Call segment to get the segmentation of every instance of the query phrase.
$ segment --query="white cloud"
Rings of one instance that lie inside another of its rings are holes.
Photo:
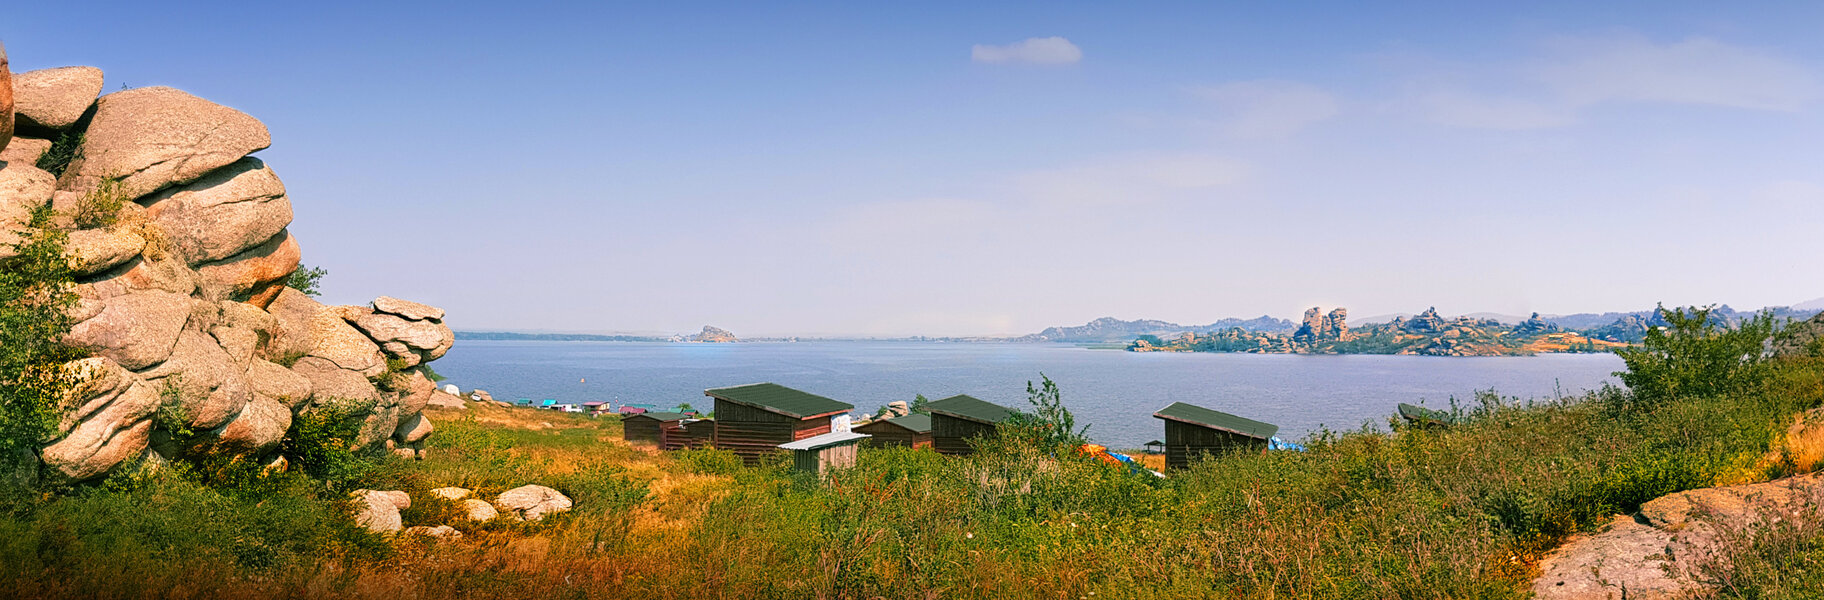
[[[992,45],[978,44],[973,46],[971,56],[973,61],[987,63],[1026,63],[1052,65],[1077,63],[1082,57],[1082,50],[1063,37],[1054,36],[1043,38],[1031,38],[1015,43],[1003,45]]]
[[[1693,38],[1662,45],[1636,35],[1609,39],[1575,38],[1558,39],[1547,45],[1557,56],[1528,68],[1530,76],[1553,90],[1565,103],[1580,106],[1609,102],[1659,102],[1710,105],[1759,110],[1795,111],[1824,96],[1824,87],[1809,68],[1776,56],[1706,38]]]
[[[1197,95],[1216,102],[1223,111],[1221,127],[1230,136],[1253,139],[1286,137],[1312,124],[1329,119],[1339,113],[1339,104],[1335,97],[1318,87],[1298,82],[1269,80],[1235,82],[1197,89]]]

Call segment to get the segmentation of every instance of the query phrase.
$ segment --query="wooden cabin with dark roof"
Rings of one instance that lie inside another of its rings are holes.
[[[966,455],[973,452],[967,440],[978,437],[990,437],[998,435],[996,425],[1014,415],[1013,410],[965,395],[958,395],[929,403],[925,408],[931,413],[932,436],[933,446],[939,453],[949,455]]]
[[[854,428],[855,432],[866,434],[873,436],[861,443],[867,447],[893,447],[930,448],[933,443],[933,428],[931,414],[913,413],[890,419],[877,420]]]
[[[758,383],[746,385],[705,390],[705,395],[714,399],[715,430],[713,436],[714,447],[735,453],[752,465],[760,456],[777,451],[780,445],[831,432],[831,417],[844,414],[854,409],[853,405],[771,383]]]
[[[689,448],[712,447],[718,425],[714,419],[697,419],[688,418],[664,424],[661,429],[659,447],[664,450],[673,451]]]
[[[1204,455],[1217,455],[1239,449],[1266,448],[1270,439],[1277,433],[1278,426],[1179,402],[1158,410],[1153,416],[1165,422],[1165,452],[1167,469],[1185,469],[1193,461]]]
[[[658,444],[661,440],[661,429],[668,424],[673,424],[688,417],[681,413],[653,412],[624,415],[622,421],[625,441],[632,442]]]

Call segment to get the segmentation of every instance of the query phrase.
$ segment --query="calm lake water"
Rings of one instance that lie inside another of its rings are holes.
[[[1065,402],[1097,442],[1117,448],[1135,448],[1162,435],[1162,424],[1150,414],[1171,402],[1182,401],[1280,425],[1283,439],[1295,440],[1321,426],[1349,430],[1367,422],[1382,423],[1400,401],[1445,407],[1451,397],[1469,400],[1477,390],[1494,389],[1502,395],[1544,399],[1598,387],[1623,365],[1614,354],[1565,354],[1522,357],[1315,356],[1196,353],[1138,353],[1051,344],[847,342],[700,344],[604,342],[461,341],[433,366],[461,389],[485,388],[498,400],[554,398],[560,402],[608,401],[711,408],[703,389],[768,381],[845,401],[868,413],[893,400],[909,400],[921,393],[933,400],[961,393],[1011,407],[1026,407],[1025,383],[1044,373],[1059,384]]]

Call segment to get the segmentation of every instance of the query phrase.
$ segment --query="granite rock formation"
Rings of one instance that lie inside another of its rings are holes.
[[[78,298],[66,342],[92,355],[71,365],[83,381],[71,390],[61,436],[39,452],[45,476],[77,481],[96,478],[135,458],[161,460],[204,449],[269,460],[296,415],[330,406],[349,407],[360,421],[359,446],[390,443],[416,450],[434,429],[421,412],[436,388],[422,366],[447,352],[455,339],[438,308],[382,296],[366,306],[328,306],[284,285],[300,260],[299,242],[288,231],[293,205],[270,165],[249,155],[271,144],[266,126],[247,114],[168,87],[137,88],[100,96],[102,72],[89,66],[33,71],[8,80],[1,55],[0,86],[0,122],[11,123],[16,106],[25,136],[0,146],[0,262],[12,258],[11,245],[29,235],[30,213],[48,204],[61,215],[50,226],[67,230]],[[83,141],[59,176],[36,167],[37,157],[65,134],[80,134]],[[181,447],[152,418],[166,404],[195,435]]]

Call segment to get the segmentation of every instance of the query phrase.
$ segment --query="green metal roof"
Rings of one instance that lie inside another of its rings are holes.
[[[1176,402],[1154,413],[1155,418],[1178,421],[1261,439],[1270,438],[1278,432],[1278,426],[1180,402]]]
[[[1400,416],[1411,422],[1419,424],[1435,424],[1446,425],[1452,423],[1453,419],[1450,414],[1442,411],[1426,408],[1406,403],[1399,403],[1398,410]]]
[[[705,390],[705,395],[799,419],[806,419],[814,417],[846,412],[854,409],[853,405],[779,385],[771,383],[757,383],[745,385]]]
[[[907,415],[875,422],[876,423],[889,423],[915,433],[929,433],[933,430],[930,415],[919,413],[912,413]]]
[[[650,418],[655,419],[662,422],[680,420],[691,417],[685,413],[669,412],[653,412],[649,411],[647,412],[623,416],[623,420],[639,417]]]
[[[986,424],[995,424],[1005,420],[1014,414],[1013,410],[965,395],[958,395],[932,402],[925,407],[933,414],[939,414]]]

